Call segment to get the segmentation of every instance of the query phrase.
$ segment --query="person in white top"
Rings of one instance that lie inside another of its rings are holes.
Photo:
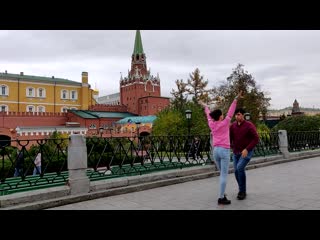
[[[34,161],[35,166],[33,171],[33,175],[41,174],[41,153],[39,152],[36,157]]]

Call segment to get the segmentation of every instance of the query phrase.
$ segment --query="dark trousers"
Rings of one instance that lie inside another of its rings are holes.
[[[246,177],[245,168],[251,159],[253,154],[253,150],[251,150],[250,152],[249,150],[247,157],[243,158],[241,157],[241,153],[239,154],[233,154],[233,159],[234,171],[236,179],[238,184],[239,190],[239,192],[246,192]]]

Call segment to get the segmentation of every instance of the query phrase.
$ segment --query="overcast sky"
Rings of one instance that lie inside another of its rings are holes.
[[[170,90],[176,89],[175,80],[182,79],[186,82],[190,73],[199,68],[201,73],[209,82],[208,87],[217,86],[229,76],[238,63],[242,63],[244,67],[255,79],[261,90],[268,93],[271,98],[271,109],[278,109],[291,106],[296,98],[301,107],[320,108],[320,31],[312,31],[300,30],[296,31],[242,30],[237,31],[233,30],[224,31],[218,30],[141,30],[143,48],[147,58],[147,65],[151,70],[151,74],[156,76],[159,72],[162,96],[171,97]],[[31,75],[64,78],[81,82],[81,72],[86,71],[89,75],[89,84],[100,91],[100,96],[119,92],[120,71],[125,78],[130,67],[135,37],[135,30],[69,31],[71,30],[55,31],[32,31],[28,30],[18,31],[0,30],[0,72],[17,73],[24,72],[25,75]]]

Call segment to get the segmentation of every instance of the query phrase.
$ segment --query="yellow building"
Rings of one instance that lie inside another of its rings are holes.
[[[82,72],[82,83],[61,78],[36,76],[24,75],[22,71],[20,74],[13,74],[5,72],[0,74],[0,111],[13,112],[52,112],[56,113],[61,112],[65,112],[69,109],[82,110],[88,110],[89,106],[96,104],[95,98],[98,97],[98,90],[93,90],[88,82],[88,72]]]

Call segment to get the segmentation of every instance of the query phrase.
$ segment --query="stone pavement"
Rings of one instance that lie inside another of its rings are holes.
[[[247,175],[247,198],[242,201],[235,199],[238,191],[236,182],[233,174],[229,174],[228,178],[227,189],[228,198],[232,201],[231,205],[223,206],[217,204],[219,185],[219,177],[214,177],[193,181],[137,192],[113,196],[51,208],[53,210],[290,210],[294,209],[301,210],[320,210],[320,157],[312,158],[259,168],[246,171]]]

